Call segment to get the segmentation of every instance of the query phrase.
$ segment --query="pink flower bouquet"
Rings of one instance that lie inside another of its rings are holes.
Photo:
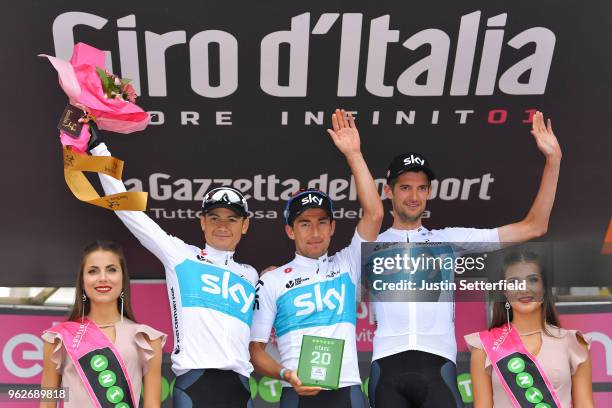
[[[135,104],[136,94],[134,88],[129,84],[129,80],[118,78],[104,69],[105,56],[102,51],[83,43],[79,43],[74,46],[72,58],[69,62],[47,55],[39,55],[48,58],[58,73],[60,85],[68,97],[71,104],[83,111],[83,118],[78,121],[84,124],[78,137],[72,136],[60,130],[60,140],[64,146],[71,146],[74,151],[85,152],[91,135],[87,122],[94,121],[99,129],[120,133],[129,133],[142,130],[149,124],[149,115]]]

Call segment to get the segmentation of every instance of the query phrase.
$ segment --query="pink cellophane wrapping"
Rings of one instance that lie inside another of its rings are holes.
[[[149,115],[135,104],[120,99],[106,98],[102,86],[100,78],[96,71],[96,67],[104,68],[105,56],[102,51],[83,43],[76,43],[73,53],[70,63],[52,56],[40,55],[48,59],[57,71],[60,85],[69,98],[71,104],[82,109],[95,118],[96,125],[99,129],[120,133],[129,133],[142,130],[149,124]],[[81,152],[85,152],[90,136],[89,127],[84,125],[79,138],[74,138],[60,131],[60,140],[64,146],[73,145],[73,149]]]

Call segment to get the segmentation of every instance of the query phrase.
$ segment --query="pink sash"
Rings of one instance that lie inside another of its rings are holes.
[[[525,408],[529,407],[542,408],[563,408],[548,377],[536,358],[527,351],[522,342],[516,329],[512,325],[512,330],[508,331],[508,325],[480,332],[479,336],[489,359],[492,363],[502,385],[516,408]]]
[[[86,319],[82,322],[66,321],[45,331],[57,334],[61,338],[65,348],[73,363],[95,407],[100,408],[138,408],[129,375],[120,355],[108,338],[92,321]]]

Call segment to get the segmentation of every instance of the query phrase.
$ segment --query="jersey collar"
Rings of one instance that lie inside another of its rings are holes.
[[[227,265],[229,261],[233,261],[233,258],[235,251],[229,251],[219,250],[207,244],[205,246],[206,257],[207,256],[212,259],[218,263]]]
[[[306,257],[296,253],[295,256],[295,262],[299,265],[314,269],[320,270],[327,269],[327,265],[329,261],[329,258],[326,252],[324,255],[323,255],[316,259]]]
[[[418,227],[418,228],[410,230],[396,229],[391,227],[387,231],[395,235],[401,239],[401,241],[407,241],[410,236],[417,234],[423,234],[429,231],[428,230],[428,229],[423,226]]]

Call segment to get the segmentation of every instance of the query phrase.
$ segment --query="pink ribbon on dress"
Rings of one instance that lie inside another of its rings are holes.
[[[521,408],[521,405],[507,383],[497,364],[501,360],[513,353],[520,353],[532,361],[535,365],[558,408],[562,406],[553,386],[539,362],[535,356],[528,352],[520,338],[516,329],[511,325],[503,325],[503,326],[479,332],[479,336],[486,353],[494,368],[500,380],[500,382],[516,408]]]
[[[94,350],[105,348],[109,348],[117,359],[119,363],[124,375],[127,380],[133,407],[138,407],[135,396],[131,380],[128,374],[126,366],[114,345],[103,332],[99,329],[95,323],[85,318],[83,322],[67,321],[56,325],[45,331],[57,334],[61,339],[65,349],[71,359],[76,370],[93,402],[97,408],[102,408],[79,362],[80,358]]]

